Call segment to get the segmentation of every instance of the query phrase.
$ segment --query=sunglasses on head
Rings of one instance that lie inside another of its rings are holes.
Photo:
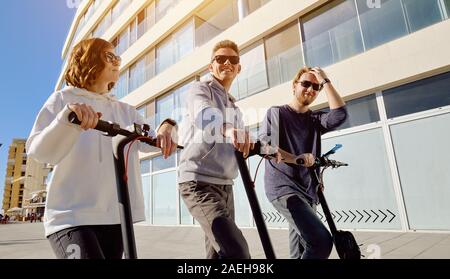
[[[313,87],[311,88],[316,91],[320,91],[322,88],[323,87],[319,84],[308,81],[304,80],[306,81],[297,81],[298,84],[299,82],[301,86],[305,88]]]
[[[121,57],[116,55],[113,53],[106,51],[105,54],[106,60],[108,63],[112,63],[116,62],[120,64],[121,62]]]
[[[232,64],[235,65],[239,63],[240,61],[240,57],[238,56],[232,56],[220,55],[216,55],[212,60],[211,62],[215,61],[214,60],[219,64],[225,64],[227,60]]]

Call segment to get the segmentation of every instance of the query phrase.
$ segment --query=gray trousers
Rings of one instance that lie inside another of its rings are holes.
[[[211,259],[225,258],[226,259],[249,259],[250,257],[248,245],[242,233],[234,221],[234,203],[232,185],[220,185],[207,183],[199,181],[190,181],[179,184],[181,196],[191,214],[201,226],[205,234],[206,258]]]

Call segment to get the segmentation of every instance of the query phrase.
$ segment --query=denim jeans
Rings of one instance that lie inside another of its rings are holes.
[[[291,258],[302,259],[327,259],[331,252],[333,245],[332,238],[330,233],[318,217],[316,213],[316,209],[315,205],[310,203],[300,194],[288,194],[272,201],[273,206],[285,217],[289,224],[289,245]]]

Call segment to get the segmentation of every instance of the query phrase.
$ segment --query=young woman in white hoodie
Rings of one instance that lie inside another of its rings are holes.
[[[65,79],[68,86],[52,94],[39,112],[26,144],[27,155],[41,162],[54,165],[53,175],[47,189],[46,209],[44,219],[45,234],[58,258],[121,258],[123,251],[113,155],[118,139],[104,136],[98,131],[93,129],[100,118],[117,123],[122,127],[131,127],[133,123],[144,124],[144,118],[131,106],[117,100],[109,94],[119,76],[120,57],[115,55],[113,45],[103,39],[93,38],[82,41],[75,46],[70,57],[68,69],[65,74]],[[157,150],[147,145],[137,142],[132,147],[128,160],[128,182],[133,221],[137,222],[145,219],[144,206],[139,164],[138,151],[147,152]],[[150,134],[157,137],[157,144],[166,158],[176,150],[175,131],[172,120],[163,121],[156,133],[152,130]],[[73,110],[81,121],[80,126],[68,122],[68,116]]]

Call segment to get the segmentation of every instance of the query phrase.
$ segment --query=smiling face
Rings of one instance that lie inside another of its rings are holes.
[[[233,59],[226,59],[226,61],[221,61],[220,57],[226,56],[233,57],[239,57],[237,53],[233,49],[229,48],[219,48],[213,55],[212,60],[209,66],[209,71],[217,80],[228,83],[232,82],[237,75],[241,69],[241,65],[238,63],[233,65],[230,60],[235,60]],[[222,64],[218,62],[224,62]]]
[[[308,72],[303,74],[302,74],[300,78],[295,82],[294,83],[294,89],[293,87],[295,97],[296,97],[298,102],[303,105],[306,106],[310,105],[316,98],[319,92],[320,91],[317,91],[312,88],[313,86],[306,87],[301,84],[307,82],[305,83],[319,84],[319,83],[314,75]]]

